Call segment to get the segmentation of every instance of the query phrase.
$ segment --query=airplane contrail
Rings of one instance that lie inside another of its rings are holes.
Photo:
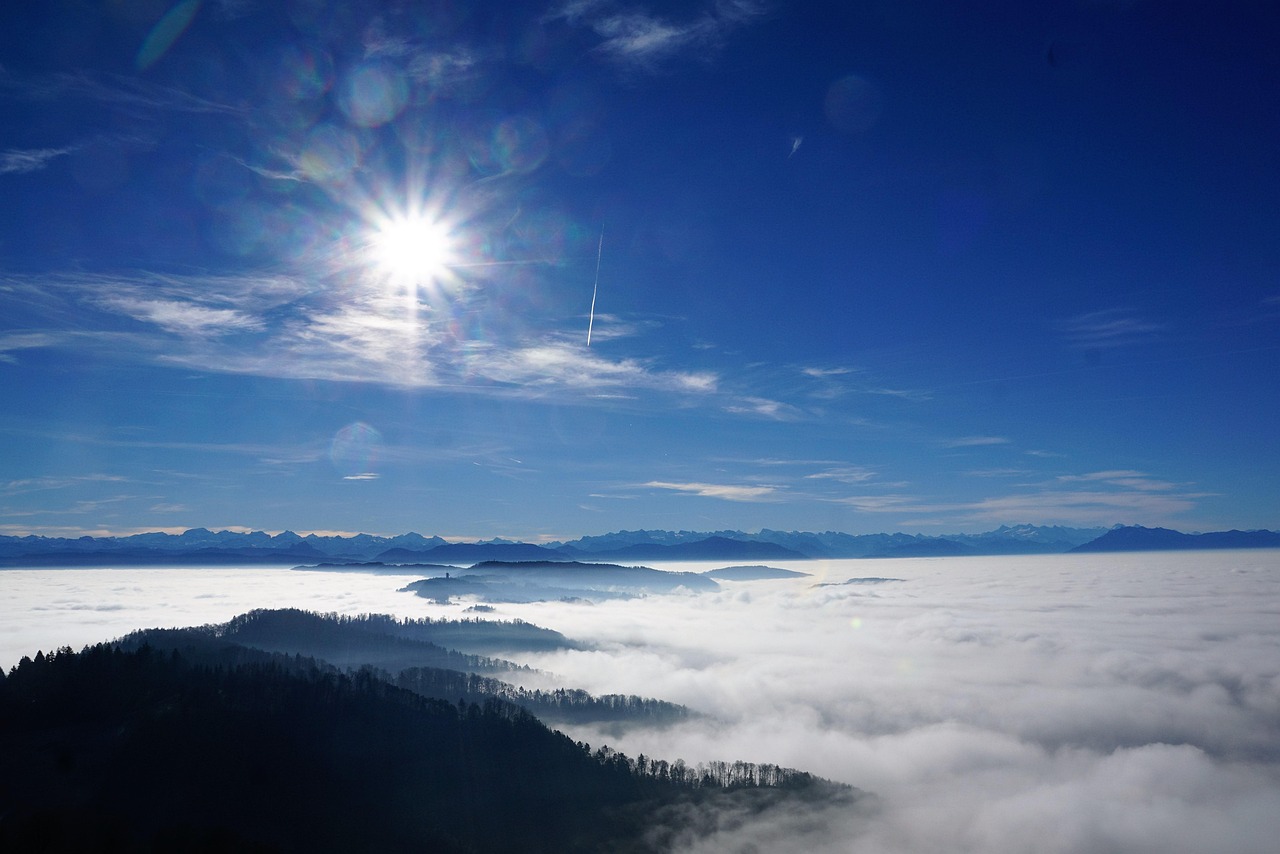
[[[589,323],[587,335],[586,346],[590,347],[592,330],[594,319],[594,311],[598,289],[599,276],[602,253],[604,226],[602,226],[599,239],[596,271],[589,317]]]

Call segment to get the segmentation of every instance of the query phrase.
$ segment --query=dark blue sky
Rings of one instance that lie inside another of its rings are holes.
[[[1010,3],[567,3],[530,7],[480,3],[50,2],[0,9],[0,437],[0,531],[56,534],[215,527],[560,538],[627,528],[961,531],[1011,524],[1161,524],[1187,529],[1280,527],[1280,459],[1275,446],[1280,364],[1280,19],[1263,3],[1074,2]]]

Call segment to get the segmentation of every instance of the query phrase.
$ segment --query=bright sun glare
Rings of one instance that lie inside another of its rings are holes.
[[[395,280],[415,284],[424,284],[441,276],[453,260],[453,242],[446,224],[425,215],[412,215],[387,220],[376,228],[370,242],[372,260],[378,269]]]

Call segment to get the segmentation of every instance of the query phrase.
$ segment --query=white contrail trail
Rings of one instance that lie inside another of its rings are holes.
[[[600,267],[602,255],[604,228],[602,224],[599,240],[597,262],[594,285],[589,317],[589,323],[587,335],[586,346],[590,347],[592,330],[594,319],[594,312],[598,287]]]

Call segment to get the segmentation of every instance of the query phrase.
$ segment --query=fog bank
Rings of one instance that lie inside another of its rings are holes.
[[[720,832],[684,847],[689,851],[935,852],[1091,854],[1098,852],[1271,852],[1280,829],[1280,551],[805,562],[773,564],[811,573],[810,578],[722,583],[719,593],[685,593],[615,601],[502,605],[485,618],[521,618],[596,645],[590,650],[518,657],[545,672],[528,674],[526,685],[650,696],[687,705],[707,716],[668,729],[570,730],[574,738],[673,761],[742,760],[801,768],[869,792],[855,807],[795,814],[768,824],[749,814],[704,816]],[[192,570],[45,570],[0,572],[0,665],[63,643],[76,647],[143,627],[217,623],[256,607],[295,607],[344,613],[384,612],[405,616],[464,616],[465,605],[443,606],[398,590],[407,579],[370,575],[221,568]],[[702,571],[714,565],[682,564],[662,567]]]
[[[602,604],[588,608],[546,604],[519,609],[524,617],[603,644],[602,650],[541,656],[536,665],[592,692],[639,692],[690,705],[715,717],[670,731],[634,731],[618,739],[586,729],[573,735],[591,742],[607,739],[626,752],[693,760],[739,758],[801,767],[875,793],[857,809],[777,827],[742,821],[690,850],[919,851],[1025,852],[1174,851],[1272,851],[1280,828],[1280,553],[1274,551],[839,562],[776,565],[819,572],[807,580],[725,583],[721,594]],[[838,584],[870,573],[893,581]]]

